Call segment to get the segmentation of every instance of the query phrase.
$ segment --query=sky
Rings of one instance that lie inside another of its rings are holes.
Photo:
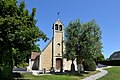
[[[99,25],[102,32],[102,41],[103,47],[102,52],[105,57],[105,58],[109,58],[109,57],[113,52],[118,51],[120,50],[120,14],[120,0],[24,0],[26,4],[26,8],[31,12],[32,10],[32,8],[36,8],[36,15],[35,19],[39,20],[38,21],[36,25],[47,35],[47,37],[51,39],[52,37],[52,26],[54,22],[58,19],[57,13],[60,12],[60,16],[59,17],[61,21],[64,25],[65,28],[71,20],[73,21],[79,18],[81,22],[82,23],[87,22],[93,19],[95,19],[98,25]],[[49,40],[46,42],[41,41],[37,43],[41,45],[40,46],[41,50],[46,46],[49,41]],[[24,1],[22,0],[17,0],[20,1]]]

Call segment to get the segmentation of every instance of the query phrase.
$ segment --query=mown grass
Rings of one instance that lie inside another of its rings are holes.
[[[108,74],[107,74],[101,78],[96,80],[120,80],[120,66],[116,66],[114,67],[113,67],[106,69],[108,72]]]
[[[59,74],[45,75],[40,75],[36,76],[31,74],[22,74],[22,77],[16,78],[13,79],[20,79],[29,80],[27,79],[34,80],[79,80],[91,75],[98,73],[100,71],[87,71],[89,72],[84,72],[79,75],[76,73],[72,74],[74,73],[64,74]]]
[[[62,75],[46,75],[36,76],[32,75],[28,74],[30,75],[26,74],[24,78],[26,79],[30,78],[28,79],[37,80],[78,80],[78,78],[74,76],[70,76]]]

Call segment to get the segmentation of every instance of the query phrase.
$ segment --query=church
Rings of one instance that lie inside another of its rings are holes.
[[[29,58],[29,65],[31,68],[31,70],[37,70],[41,71],[45,69],[47,71],[55,70],[53,71],[58,72],[62,72],[71,70],[71,63],[73,63],[69,60],[68,62],[64,57],[65,51],[64,34],[64,26],[60,20],[59,18],[53,25],[52,30],[53,28],[53,36],[51,40],[50,41],[42,51],[41,53],[33,52],[32,51],[31,58],[30,60]],[[77,70],[76,60],[75,62],[74,60],[75,70]]]

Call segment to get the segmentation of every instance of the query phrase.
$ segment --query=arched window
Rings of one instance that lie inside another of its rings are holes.
[[[58,30],[58,24],[55,24],[55,30]]]
[[[62,25],[60,25],[59,28],[60,31],[62,31]]]

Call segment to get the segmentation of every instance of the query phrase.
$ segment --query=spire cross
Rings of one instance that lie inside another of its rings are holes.
[[[60,18],[60,12],[57,13],[58,19]]]

